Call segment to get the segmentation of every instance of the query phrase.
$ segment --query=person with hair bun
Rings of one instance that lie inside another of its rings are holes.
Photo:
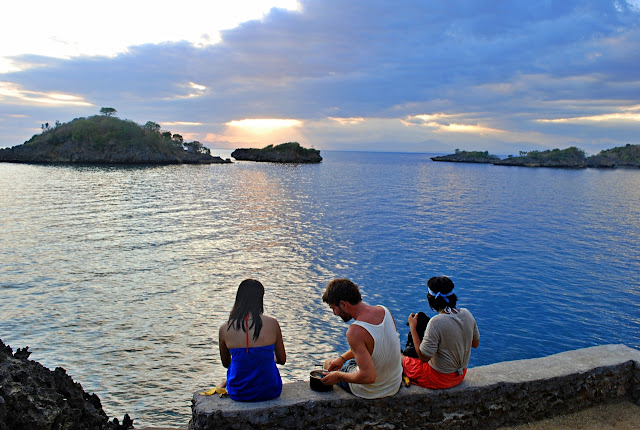
[[[227,377],[220,387],[225,387],[231,399],[239,401],[258,401],[269,400],[280,396],[282,389],[282,381],[276,364],[284,365],[286,361],[286,354],[280,327],[276,319],[263,314],[263,305],[264,287],[258,280],[247,279],[242,281],[237,291],[236,298],[228,320],[219,328],[219,347],[222,364],[227,369]]]
[[[404,373],[413,384],[430,389],[441,389],[453,387],[461,383],[465,377],[470,356],[471,348],[477,348],[479,344],[479,331],[474,317],[466,308],[457,308],[457,296],[453,293],[454,283],[446,276],[433,277],[427,282],[428,290],[427,298],[429,305],[437,314],[429,320],[422,340],[417,331],[418,317],[415,313],[410,314],[408,321],[414,345],[420,345],[415,350],[419,358],[403,356],[403,367]]]

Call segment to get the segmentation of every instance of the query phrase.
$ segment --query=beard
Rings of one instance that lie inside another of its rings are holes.
[[[354,318],[349,314],[345,312],[342,312],[338,315],[344,320],[342,321],[347,322]]]

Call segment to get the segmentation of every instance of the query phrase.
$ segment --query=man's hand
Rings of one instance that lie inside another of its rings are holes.
[[[324,369],[330,371],[340,370],[343,365],[345,361],[340,357],[338,357],[334,359],[329,359],[325,360],[324,365]]]
[[[334,385],[338,384],[341,380],[341,372],[337,371],[330,371],[321,381],[322,383],[326,385]]]

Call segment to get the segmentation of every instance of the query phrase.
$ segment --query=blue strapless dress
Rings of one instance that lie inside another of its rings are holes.
[[[274,345],[244,348],[230,348],[231,363],[227,371],[227,391],[231,399],[238,401],[252,402],[268,400],[279,397],[282,390],[282,380],[275,362]]]

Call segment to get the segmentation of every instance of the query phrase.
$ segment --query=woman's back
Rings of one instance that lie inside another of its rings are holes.
[[[260,315],[262,326],[260,330],[258,338],[254,340],[255,326],[252,316],[250,314],[249,317],[245,322],[244,318],[241,323],[242,327],[238,328],[234,325],[229,328],[229,322],[225,323],[221,328],[221,335],[224,331],[224,338],[228,348],[234,348],[272,345],[276,343],[278,335],[280,331],[279,325],[276,319],[265,315]],[[246,330],[248,326],[248,333]]]
[[[251,315],[249,315],[240,321],[242,326],[226,323],[220,327],[220,349],[224,364],[228,367],[226,387],[229,395],[233,400],[242,401],[261,401],[276,398],[281,394],[282,382],[276,363],[284,364],[286,360],[286,355],[280,327],[276,319],[263,315],[259,315],[261,323],[259,334],[255,339],[256,326]]]

